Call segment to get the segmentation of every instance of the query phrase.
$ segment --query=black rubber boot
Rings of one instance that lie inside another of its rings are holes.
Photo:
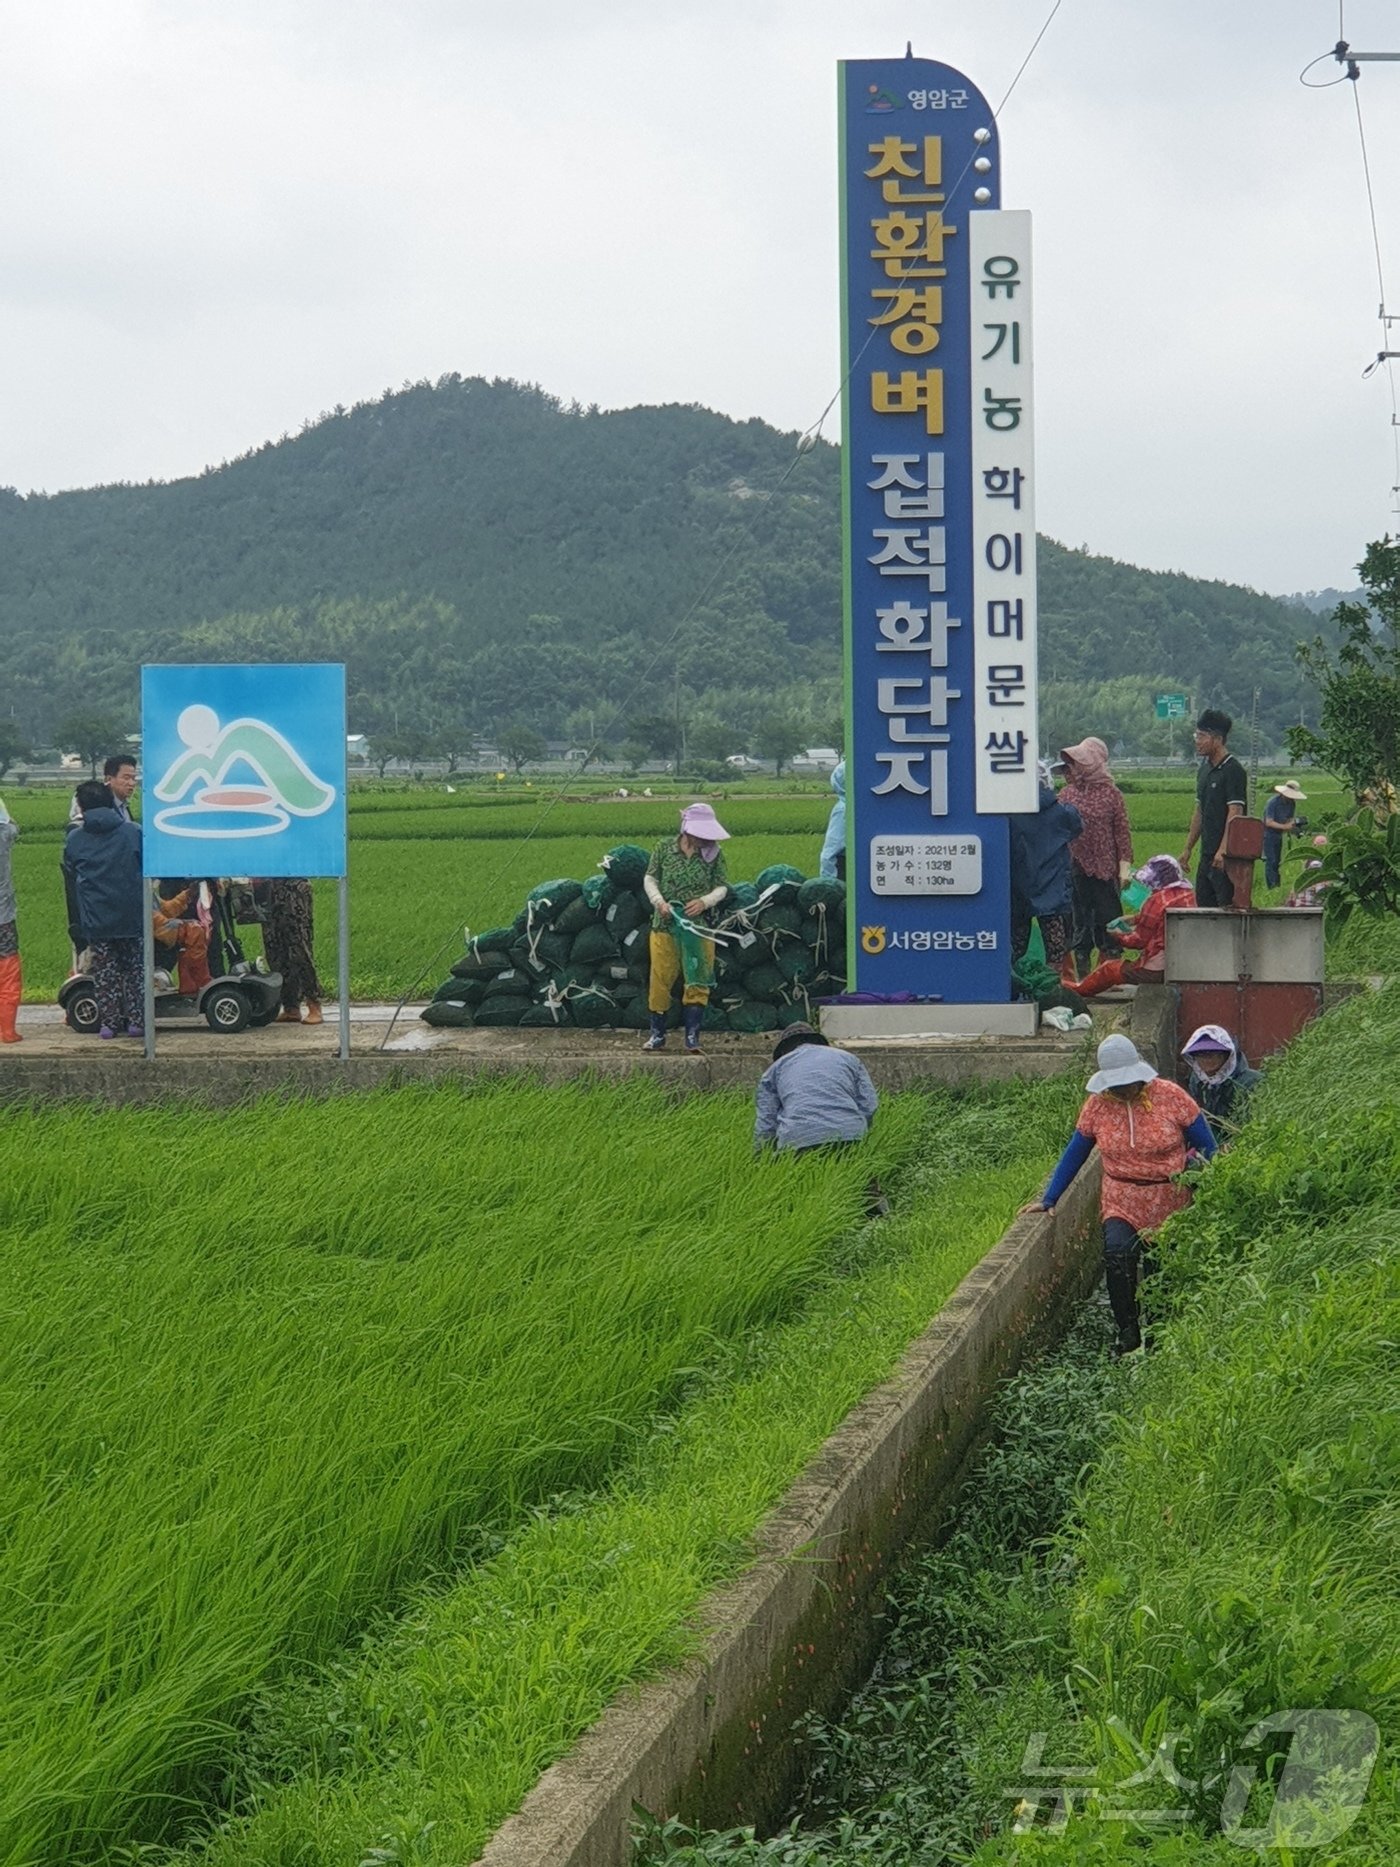
[[[704,1010],[702,1005],[683,1006],[684,1048],[687,1053],[698,1054],[701,1048],[700,1036]]]
[[[666,1036],[666,1015],[650,1012],[650,1032],[642,1047],[644,1051],[658,1051],[665,1048]]]
[[[1138,1350],[1142,1344],[1137,1301],[1138,1251],[1105,1251],[1103,1261],[1110,1306],[1118,1332],[1113,1354],[1118,1357]]]

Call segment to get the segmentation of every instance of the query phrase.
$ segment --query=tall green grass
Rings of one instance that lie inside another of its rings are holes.
[[[920,1099],[921,1145],[905,1158],[892,1218],[848,1236],[817,1277],[802,1313],[732,1337],[672,1418],[662,1420],[594,1495],[560,1495],[468,1573],[430,1589],[375,1638],[264,1697],[249,1740],[234,1757],[229,1792],[240,1813],[167,1864],[177,1867],[340,1867],[374,1859],[463,1867],[537,1779],[622,1689],[694,1648],[695,1611],[709,1589],[744,1567],[761,1517],[993,1243],[1043,1175],[1081,1098],[1077,1078]],[[778,1179],[800,1162],[770,1162]]]
[[[647,1083],[547,1091],[528,1086],[402,1091],[309,1104],[268,1101],[222,1116],[183,1109],[17,1112],[0,1129],[0,1250],[8,1317],[0,1363],[0,1541],[0,1859],[9,1867],[112,1858],[117,1844],[153,1841],[218,1792],[242,1723],[258,1696],[290,1669],[318,1661],[425,1576],[478,1555],[561,1489],[596,1485],[733,1341],[798,1309],[831,1259],[832,1240],[858,1217],[866,1175],[888,1170],[909,1143],[918,1112],[907,1102],[887,1106],[869,1148],[774,1165],[752,1159],[747,1097],[697,1098],[674,1107]]]

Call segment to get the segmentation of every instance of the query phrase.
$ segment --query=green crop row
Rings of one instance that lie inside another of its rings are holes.
[[[919,1144],[906,1158],[892,1218],[847,1236],[839,1260],[827,1260],[800,1315],[729,1339],[674,1417],[660,1421],[596,1493],[560,1495],[468,1573],[417,1593],[406,1612],[363,1645],[267,1696],[230,1769],[239,1812],[164,1867],[334,1867],[369,1859],[462,1867],[536,1780],[624,1687],[673,1663],[693,1647],[696,1610],[709,1590],[744,1567],[756,1526],[842,1418],[877,1382],[996,1238],[1043,1173],[1078,1102],[1078,1084],[1059,1079],[923,1101]]]
[[[598,1485],[715,1362],[800,1309],[833,1268],[833,1240],[858,1218],[867,1174],[895,1169],[920,1119],[916,1101],[892,1102],[864,1149],[797,1159],[753,1159],[748,1097],[696,1098],[677,1105],[642,1082],[552,1091],[526,1085],[398,1091],[310,1104],[269,1101],[222,1115],[181,1108],[19,1111],[0,1128],[0,1256],[8,1310],[0,1370],[0,1490],[5,1556],[0,1611],[0,1861],[13,1867],[118,1859],[118,1847],[160,1841],[221,1792],[250,1713],[281,1676],[317,1664],[415,1586],[488,1550],[564,1490]]]

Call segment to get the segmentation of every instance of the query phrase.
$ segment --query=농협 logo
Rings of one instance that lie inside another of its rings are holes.
[[[886,928],[882,925],[864,926],[861,931],[861,949],[871,955],[879,955],[886,947]]]
[[[222,726],[214,709],[205,705],[192,705],[180,712],[176,731],[187,750],[176,758],[154,786],[154,796],[169,807],[156,812],[154,826],[170,835],[194,838],[245,838],[274,834],[284,829],[292,817],[310,818],[322,814],[334,802],[336,790],[316,777],[281,732],[260,720],[244,717]],[[250,778],[239,777],[240,766]]]

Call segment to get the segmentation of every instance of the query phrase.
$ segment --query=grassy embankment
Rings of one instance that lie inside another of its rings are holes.
[[[675,827],[674,799],[566,798],[552,804],[545,788],[508,795],[402,786],[354,788],[350,805],[351,985],[355,998],[398,998],[422,971],[421,992],[428,995],[456,952],[456,929],[489,927],[513,918],[531,887],[548,878],[592,874],[604,849],[620,841],[654,842]],[[8,788],[3,795],[23,830],[14,857],[27,1001],[51,1002],[67,970],[68,952],[58,859],[65,829],[69,791]],[[832,797],[815,783],[800,795],[724,797],[719,810],[734,838],[726,854],[735,879],[750,879],[770,863],[783,862],[813,873]],[[1181,849],[1193,804],[1192,778],[1134,777],[1128,801],[1137,859]],[[335,884],[317,884],[317,963],[328,986],[336,976]],[[1326,778],[1309,777],[1310,822],[1341,809],[1342,795]],[[1352,935],[1342,955],[1342,967],[1366,966],[1365,939]],[[1303,854],[1299,850],[1284,873],[1289,887]]]
[[[393,1836],[393,1860],[462,1861],[621,1685],[676,1656],[704,1590],[739,1567],[761,1513],[985,1250],[1040,1174],[1070,1112],[1064,1084],[1040,1084],[969,1101],[893,1102],[860,1156],[753,1162],[747,1097],[706,1098],[672,1108],[645,1085],[572,1092],[444,1090],[255,1108],[217,1117],[186,1110],[24,1113],[0,1128],[0,1241],[13,1313],[0,1373],[7,1553],[0,1736],[0,1859],[8,1865],[172,1859],[158,1843],[185,1839],[192,1862],[341,1867]],[[891,1221],[854,1229],[865,1175],[899,1161],[921,1195]],[[908,1159],[917,1132],[941,1151],[936,1166]],[[191,1841],[221,1809],[229,1819],[205,1847]]]
[[[1162,1253],[1168,1313],[1158,1354],[1135,1368],[1060,1540],[1027,1554],[1003,1528],[1017,1514],[980,1495],[972,1507],[973,1538],[932,1556],[905,1581],[894,1661],[844,1724],[814,1731],[818,1801],[813,1824],[769,1842],[730,1837],[653,1836],[650,1858],[794,1867],[921,1867],[952,1860],[1058,1867],[1180,1867],[1237,1862],[1248,1837],[1222,1833],[1222,1799],[1233,1768],[1258,1771],[1255,1789],[1231,1828],[1266,1829],[1289,1735],[1245,1746],[1257,1723],[1299,1709],[1362,1712],[1378,1724],[1385,1745],[1358,1819],[1314,1851],[1299,1802],[1281,1802],[1270,1858],[1345,1867],[1391,1867],[1400,1856],[1400,1427],[1395,1403],[1400,1301],[1400,981],[1351,1001],[1307,1032],[1270,1070],[1253,1117],[1230,1152],[1208,1170],[1193,1208],[1174,1222]],[[1039,1407],[1030,1444],[1032,1477],[1078,1429],[1085,1389],[1073,1381]],[[1059,1834],[1044,1829],[1058,1786],[1074,1791],[1077,1813]],[[1346,1755],[1321,1754],[1323,1801]],[[1114,1822],[1112,1808],[1161,1812],[1161,1821]],[[1033,1831],[1009,1832],[1020,1797]],[[1041,1776],[1025,1762],[1031,1741],[1040,1744]]]

